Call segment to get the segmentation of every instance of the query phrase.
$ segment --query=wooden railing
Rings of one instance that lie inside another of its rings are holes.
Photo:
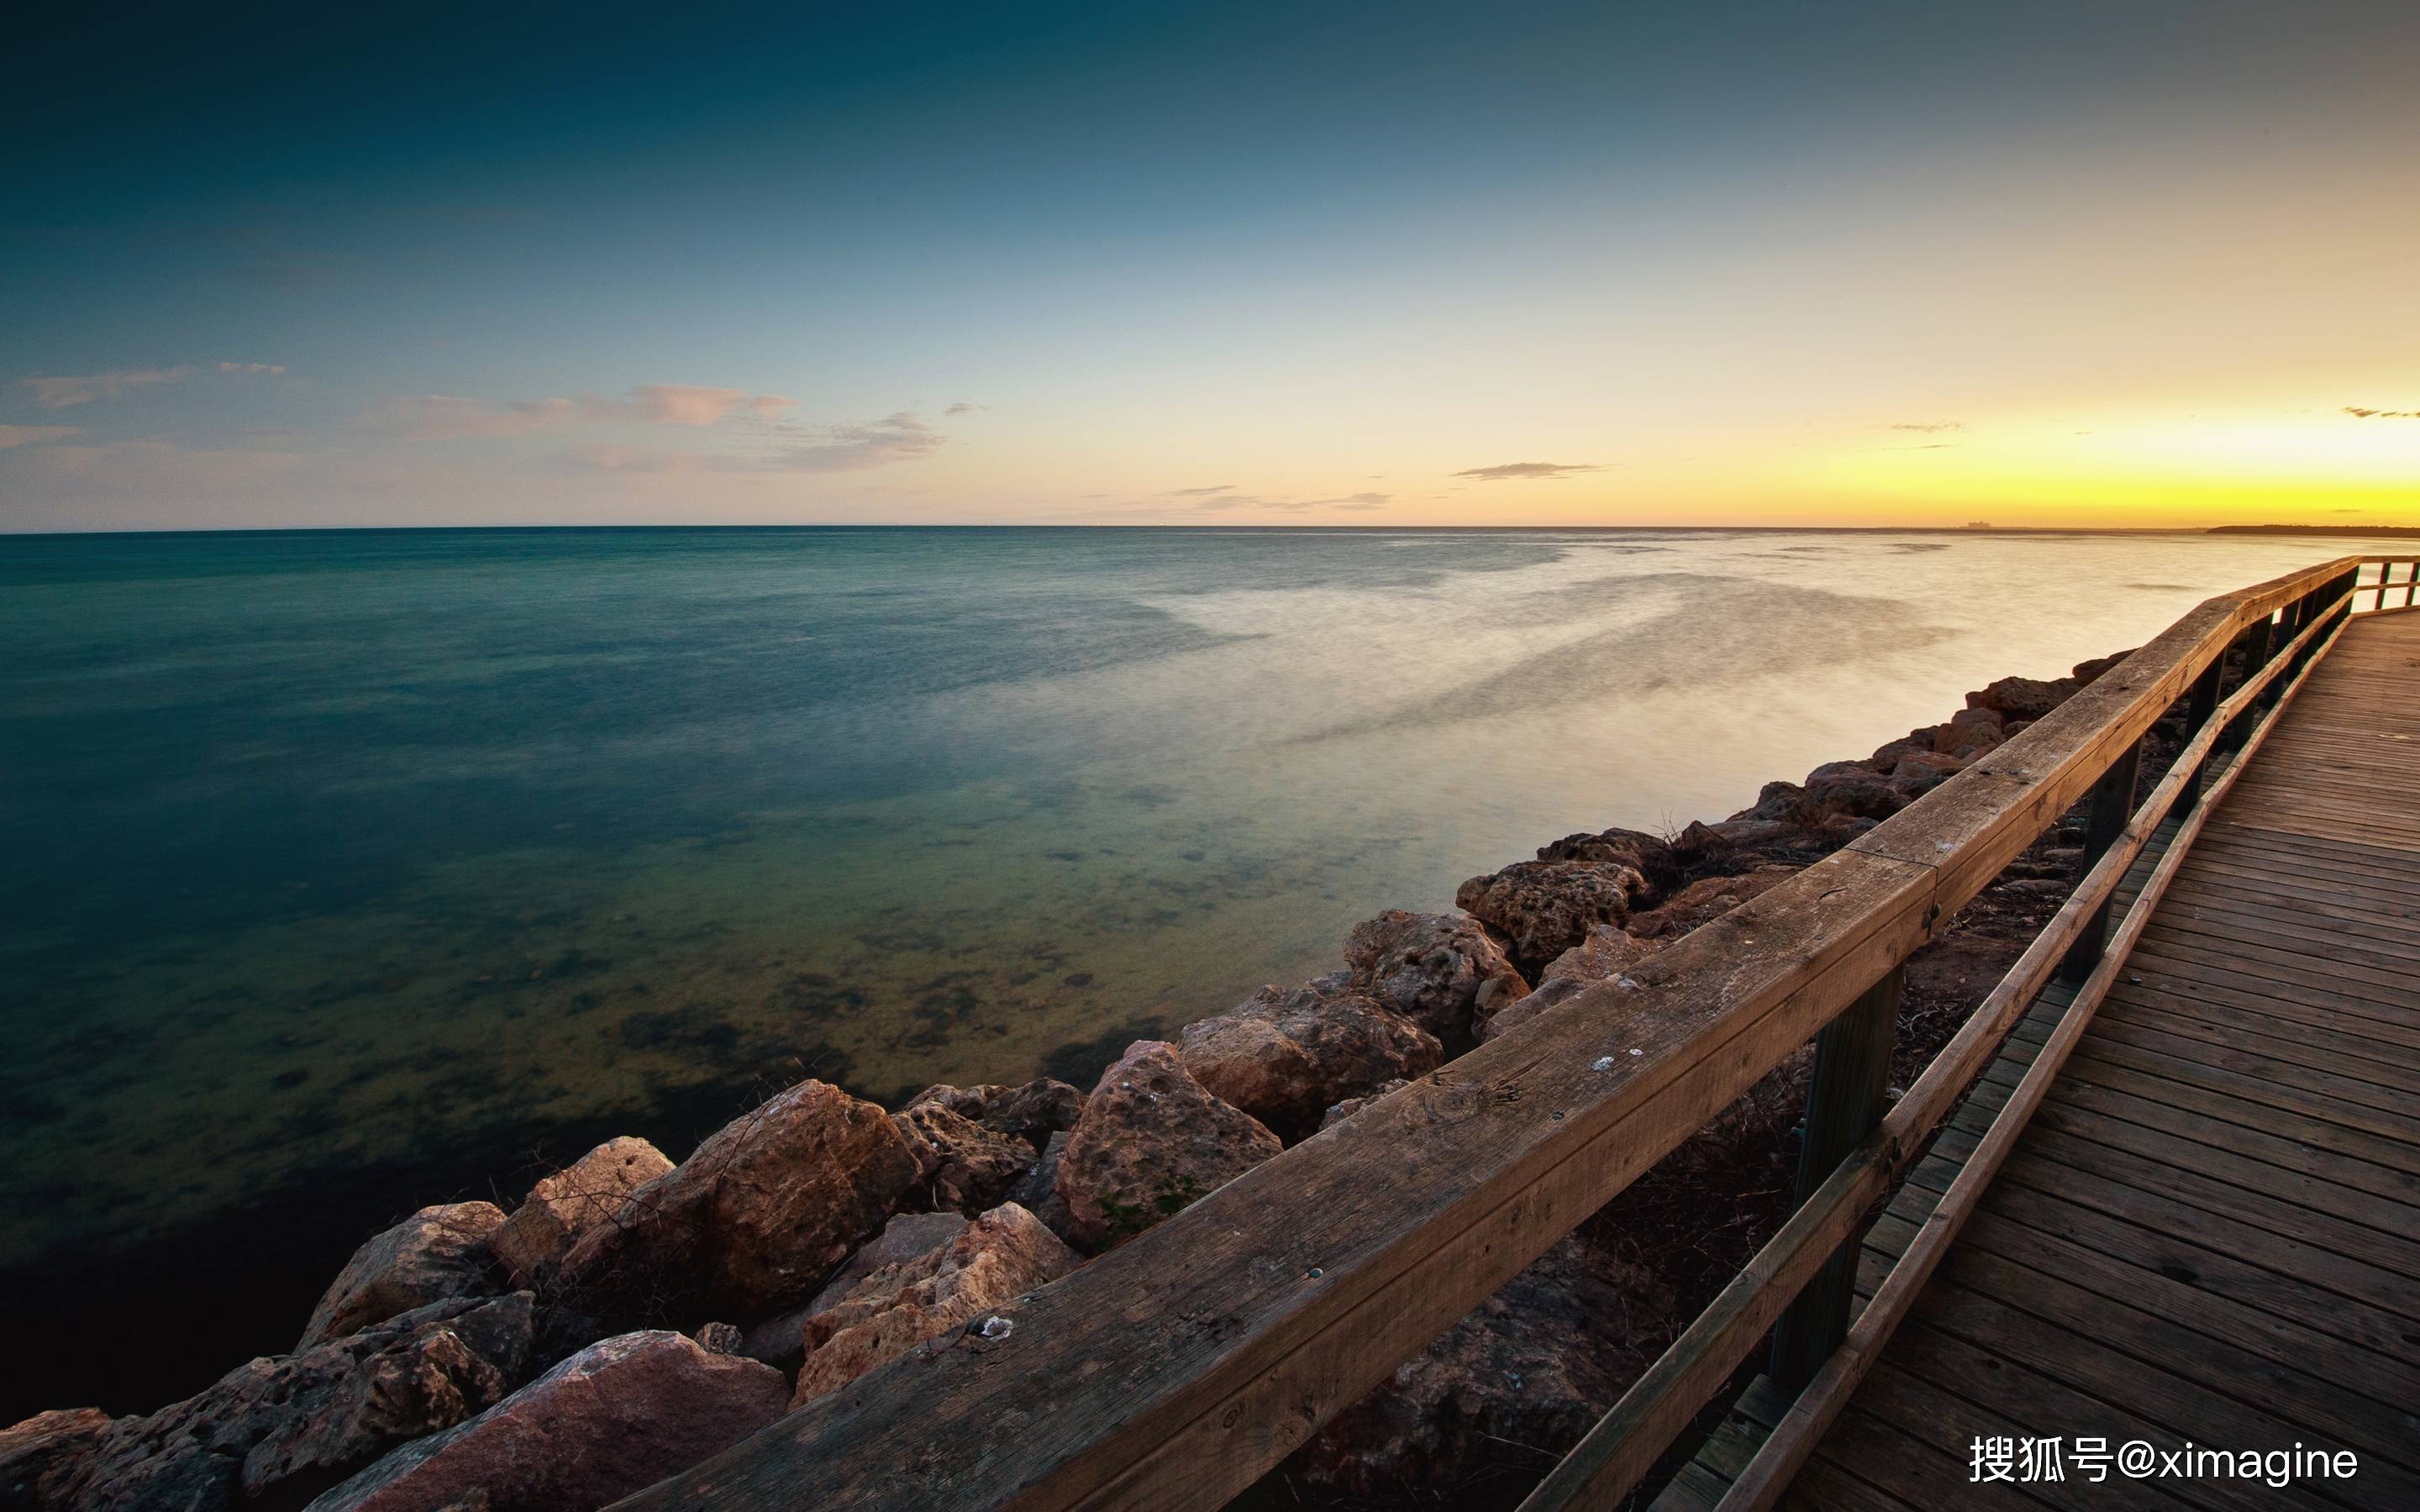
[[[2278,698],[2338,632],[2359,592],[2399,612],[2420,561],[2343,558],[2207,601],[2061,706],[1854,843],[1637,964],[1245,1174],[1133,1242],[784,1419],[720,1457],[621,1504],[629,1508],[1217,1508],[1556,1242],[1810,1038],[1821,1034],[1798,1212],[1530,1498],[1532,1508],[1615,1505],[1770,1330],[1777,1335],[1776,1368],[1836,1393],[1870,1351],[1883,1297],[1845,1334],[1855,1236],[1867,1211],[2055,972],[2105,979],[2106,906],[2119,878],[2163,818],[2197,825],[2206,774],[2229,782]],[[2088,795],[2097,859],[2042,935],[1886,1117],[1880,1103],[1900,964],[2042,832]],[[2196,732],[2166,779],[2139,809],[2131,800],[2141,737],[2181,697]],[[1749,1474],[1776,1490],[1794,1466],[1761,1460]],[[1947,1241],[1925,1235],[1908,1252],[1925,1272]],[[2227,652],[2241,646],[2248,676],[2224,688]]]

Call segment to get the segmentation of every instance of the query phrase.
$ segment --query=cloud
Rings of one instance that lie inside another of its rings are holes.
[[[452,395],[426,395],[396,401],[380,411],[382,419],[401,426],[413,440],[507,437],[590,425],[634,424],[706,427],[733,418],[773,419],[796,406],[793,399],[737,389],[659,384],[635,387],[620,399],[592,395],[509,401],[498,404]]]
[[[30,392],[39,408],[55,409],[108,398],[132,389],[178,382],[192,375],[196,369],[189,365],[171,368],[123,369],[85,376],[29,377],[20,380],[18,386]]]
[[[566,453],[566,460],[581,467],[618,471],[653,473],[692,471],[744,472],[856,471],[922,458],[945,444],[948,439],[910,411],[901,411],[871,423],[814,427],[783,425],[783,433],[818,438],[767,453],[714,454],[604,443],[582,444]]]
[[[1884,427],[1892,430],[1931,433],[1962,430],[1965,428],[1962,422],[1937,422],[1933,423],[1896,423]]]
[[[948,440],[909,411],[901,411],[867,424],[829,427],[826,440],[788,449],[776,456],[776,464],[788,470],[814,471],[850,471],[918,459],[939,448]]]
[[[84,376],[37,376],[20,379],[18,386],[30,392],[38,407],[54,409],[111,398],[131,390],[179,382],[205,370],[190,363],[167,368],[119,369]],[[283,364],[219,362],[211,369],[224,376],[283,376],[287,370]]]
[[[2391,410],[2368,408],[2348,406],[2343,408],[2343,412],[2358,418],[2389,418],[2420,419],[2420,410]]]
[[[1602,464],[1561,464],[1544,462],[1517,462],[1463,471],[1452,475],[1491,481],[1559,479],[1574,473],[1602,471]]]
[[[82,426],[31,426],[0,424],[0,450],[39,443],[81,433]]]
[[[1163,497],[1179,498],[1197,498],[1216,496],[1229,493],[1236,486],[1231,483],[1220,485],[1192,487],[1171,490]]]
[[[955,418],[982,410],[988,407],[966,401],[958,401],[947,406],[942,412],[945,417]]]

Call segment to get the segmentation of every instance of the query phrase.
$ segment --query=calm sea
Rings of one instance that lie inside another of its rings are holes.
[[[1384,906],[1446,907],[1456,883],[1575,828],[1674,826],[1746,804],[1759,787],[1946,716],[1965,689],[2134,644],[2207,594],[2356,548],[2352,543],[2211,537],[1591,532],[827,530],[431,532],[0,538],[0,1297],[13,1338],[79,1340],[95,1359],[0,1405],[147,1408],[252,1353],[286,1349],[323,1281],[365,1234],[425,1201],[521,1191],[538,1165],[616,1132],[653,1135],[675,1154],[759,1094],[812,1072],[889,1101],[932,1082],[1091,1077],[1125,1043],[1332,965],[1345,928]]]

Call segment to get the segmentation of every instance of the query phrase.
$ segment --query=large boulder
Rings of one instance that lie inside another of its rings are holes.
[[[869,1273],[913,1258],[954,1238],[966,1228],[970,1220],[954,1211],[901,1212],[891,1219],[881,1233],[860,1247],[808,1303],[746,1329],[737,1351],[789,1372],[796,1369],[802,1358],[801,1329],[807,1319],[834,1305]]]
[[[1037,1157],[1037,1148],[1027,1140],[999,1132],[936,1103],[919,1103],[892,1117],[920,1167],[913,1196],[915,1205],[933,1210],[974,1214],[995,1207]]]
[[[1075,1230],[1065,1204],[1057,1192],[1057,1175],[1071,1136],[1068,1132],[1052,1133],[1039,1159],[1011,1189],[1007,1200],[1027,1209],[1061,1238],[1072,1242]]]
[[[928,1340],[957,1330],[982,1315],[1077,1268],[1081,1259],[1029,1211],[1011,1203],[981,1215],[954,1237],[916,1257],[880,1269],[860,1280],[840,1301],[804,1321],[801,1341],[805,1355],[790,1405],[795,1410]]]
[[[52,1465],[44,1507],[96,1512],[105,1508],[159,1506],[214,1512],[264,1497],[290,1506],[342,1479],[398,1443],[451,1426],[498,1402],[520,1381],[527,1369],[534,1323],[529,1292],[494,1299],[458,1299],[433,1304],[288,1357],[255,1359],[197,1395],[146,1416],[122,1419],[79,1458]]]
[[[1283,1149],[1279,1137],[1255,1119],[1212,1094],[1187,1074],[1173,1046],[1163,1041],[1139,1041],[1104,1072],[1069,1140],[1055,1182],[1079,1246],[1097,1251],[1147,1229]]]
[[[1983,689],[1966,694],[1965,701],[1969,708],[1994,711],[2009,720],[2036,720],[2052,712],[2083,686],[2074,677],[2047,681],[2020,677],[2006,677],[1990,684]]]
[[[1661,941],[1640,937],[1608,925],[1599,925],[1580,943],[1547,964],[1536,990],[1493,1015],[1482,1030],[1482,1038],[1492,1039],[1531,1020],[1594,983],[1613,980],[1660,948]]]
[[[1911,750],[1900,755],[1889,767],[1887,779],[1891,787],[1912,800],[1931,792],[1965,768],[1965,762],[1958,757],[1927,750]]]
[[[1809,775],[1803,786],[1805,810],[1809,817],[1819,819],[1835,815],[1880,819],[1896,812],[1909,801],[1869,762],[1836,762],[1819,767]]]
[[[1647,832],[1612,827],[1600,832],[1572,834],[1537,849],[1536,859],[1546,862],[1563,861],[1611,862],[1638,871],[1657,891],[1681,882],[1683,860],[1675,852],[1686,848]]]
[[[1455,903],[1511,943],[1510,958],[1524,975],[1531,979],[1555,958],[1579,943],[1594,924],[1620,924],[1652,893],[1645,875],[1636,868],[1617,861],[1531,861],[1516,863],[1494,873],[1469,878],[1457,889]]]
[[[1542,1459],[1566,1452],[1605,1413],[1658,1351],[1672,1324],[1673,1301],[1649,1272],[1620,1262],[1576,1235],[1555,1246],[1357,1403],[1341,1412],[1287,1462],[1290,1473],[1324,1489],[1374,1504],[1406,1505],[1433,1499],[1438,1488],[1472,1485],[1508,1462],[1533,1480]]]
[[[311,1504],[311,1512],[435,1512],[483,1492],[499,1512],[590,1512],[719,1453],[775,1420],[785,1407],[789,1391],[780,1371],[741,1356],[711,1353],[677,1333],[652,1331],[618,1335],[592,1345],[479,1416],[399,1449]]]
[[[474,1201],[428,1207],[367,1241],[355,1252],[316,1306],[295,1349],[299,1354],[329,1340],[432,1303],[458,1297],[490,1295],[500,1292],[490,1239],[504,1222],[504,1214],[491,1203]]]
[[[1466,1041],[1490,1013],[1529,992],[1528,982],[1481,922],[1465,915],[1432,915],[1392,910],[1353,927],[1345,943],[1347,987],[1406,1017],[1449,1046]]]
[[[1342,1101],[1325,1110],[1319,1127],[1322,1132],[1349,1119],[1366,1106],[1408,1085],[1403,1081],[1391,1081],[1380,1085],[1362,1095]]]
[[[517,1286],[541,1285],[551,1278],[556,1265],[583,1233],[611,1218],[638,1188],[672,1170],[675,1164],[649,1141],[624,1135],[600,1144],[574,1164],[535,1182],[525,1199],[491,1236],[490,1245]]]
[[[921,1175],[920,1164],[886,1111],[817,1080],[793,1087],[710,1136],[681,1165],[637,1189],[613,1218],[582,1236],[563,1260],[558,1285],[585,1309],[606,1317],[753,1317],[802,1302],[858,1243],[877,1230]]]
[[[1210,1093],[1249,1114],[1286,1138],[1313,1132],[1325,1108],[1384,1083],[1421,1076],[1440,1064],[1443,1049],[1435,1036],[1368,997],[1351,994],[1329,995],[1306,986],[1290,992],[1271,985],[1226,1014],[1187,1025],[1180,1035],[1179,1057],[1187,1072]]]
[[[83,1462],[106,1440],[114,1423],[108,1414],[97,1408],[47,1411],[0,1430],[0,1508],[9,1512],[31,1512],[67,1504],[70,1488],[76,1481]]]
[[[939,1083],[912,1098],[903,1111],[936,1103],[993,1132],[1022,1140],[1039,1149],[1053,1133],[1072,1128],[1087,1102],[1084,1092],[1070,1084],[1047,1077],[1019,1086],[987,1084],[965,1088]]]
[[[1802,868],[1777,864],[1758,867],[1745,874],[1704,878],[1690,885],[1654,909],[1633,918],[1628,932],[1646,939],[1667,942],[1679,937],[1794,876]]]

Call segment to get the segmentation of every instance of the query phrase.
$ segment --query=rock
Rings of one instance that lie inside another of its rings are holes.
[[[2089,685],[2120,664],[2133,654],[2133,648],[2095,658],[2076,664],[2071,670],[2071,678],[2079,687]]]
[[[1057,1172],[1056,1187],[1081,1248],[1095,1251],[1141,1232],[1282,1149],[1279,1138],[1255,1119],[1208,1092],[1187,1072],[1173,1047],[1164,1041],[1139,1041],[1104,1072],[1070,1138]]]
[[[711,1457],[773,1421],[785,1407],[788,1390],[780,1371],[738,1356],[711,1354],[675,1333],[653,1331],[622,1335],[592,1345],[477,1417],[401,1448],[310,1504],[313,1512],[435,1512],[483,1491],[510,1512],[590,1512]]]
[[[2037,720],[2053,710],[2082,687],[2075,679],[2062,679],[2053,682],[2019,677],[2005,677],[1987,686],[1984,689],[1965,695],[1969,708],[1993,710],[2010,719]]]
[[[928,1209],[975,1213],[996,1206],[1038,1155],[1035,1146],[1024,1139],[995,1131],[938,1103],[919,1102],[891,1118],[919,1165],[916,1196]]]
[[[645,1139],[623,1135],[599,1145],[570,1165],[536,1182],[521,1204],[490,1237],[491,1247],[517,1286],[539,1285],[550,1279],[556,1264],[584,1232],[614,1214],[637,1188],[673,1169],[673,1162]]]
[[[1382,1085],[1362,1095],[1340,1102],[1325,1111],[1320,1125],[1322,1131],[1345,1121],[1363,1107],[1409,1084],[1403,1081],[1393,1081]]]
[[[1958,757],[1927,750],[1914,750],[1901,755],[1889,771],[1888,781],[1893,789],[1911,800],[1931,792],[1965,768],[1965,762]]]
[[[1070,1137],[1067,1132],[1052,1133],[1040,1159],[1021,1177],[1006,1199],[1029,1210],[1063,1240],[1072,1242],[1074,1230],[1065,1205],[1057,1193],[1057,1174]]]
[[[1536,990],[1495,1014],[1482,1030],[1482,1038],[1492,1039],[1533,1019],[1549,1009],[1576,995],[1590,984],[1615,979],[1632,965],[1659,949],[1661,941],[1642,938],[1606,925],[1599,925],[1583,941],[1548,964]]]
[[[744,1335],[736,1325],[718,1321],[701,1325],[691,1335],[693,1341],[708,1354],[739,1354],[743,1352]]]
[[[756,1316],[796,1304],[813,1294],[827,1273],[884,1222],[920,1175],[919,1162],[886,1112],[820,1081],[798,1084],[711,1136],[676,1168],[636,1190],[611,1221],[588,1230],[565,1257],[558,1277],[562,1290],[599,1316]]]
[[[491,1203],[475,1201],[427,1207],[364,1243],[353,1255],[315,1307],[296,1349],[298,1354],[327,1341],[431,1303],[460,1297],[493,1295],[498,1292],[489,1239],[504,1222],[504,1214]]]
[[[1288,1461],[1289,1473],[1323,1489],[1376,1504],[1405,1505],[1432,1499],[1438,1489],[1477,1484],[1491,1466],[1512,1461],[1532,1480],[1543,1458],[1566,1452],[1598,1419],[1657,1352],[1672,1322],[1673,1300],[1649,1273],[1617,1261],[1576,1236],[1558,1244],[1361,1400],[1342,1412]]]
[[[97,1408],[46,1411],[0,1431],[0,1510],[25,1512],[65,1504],[85,1460],[103,1443],[113,1426],[110,1416]]]
[[[997,1133],[1021,1139],[1038,1149],[1047,1142],[1050,1134],[1071,1129],[1084,1108],[1085,1093],[1068,1083],[1043,1077],[1022,1086],[986,1085],[963,1088],[943,1084],[929,1088],[910,1101],[903,1112],[925,1103],[938,1103]]]
[[[1345,945],[1349,988],[1406,1017],[1449,1046],[1466,1041],[1496,1009],[1528,994],[1529,984],[1479,921],[1460,915],[1429,915],[1392,910],[1353,927]]]
[[[1800,833],[1799,826],[1787,821],[1760,819],[1730,819],[1706,827],[1727,849],[1779,843],[1797,838]]]
[[[1799,868],[1784,865],[1767,865],[1741,875],[1704,878],[1691,885],[1655,909],[1633,918],[1629,927],[1630,933],[1647,939],[1669,942],[1797,874]]]
[[[1805,806],[1811,818],[1840,815],[1879,819],[1888,816],[1906,805],[1907,799],[1867,762],[1839,762],[1819,766],[1804,783]]]
[[[2062,897],[2072,889],[2073,884],[2062,878],[2019,878],[1998,882],[1993,887],[1994,891],[2009,896],[2040,898]]]
[[[1215,1096],[1252,1116],[1285,1138],[1311,1133],[1326,1107],[1384,1083],[1421,1076],[1440,1064],[1443,1048],[1434,1036],[1368,997],[1351,994],[1326,996],[1306,987],[1288,992],[1270,985],[1225,1015],[1190,1024],[1180,1033],[1179,1058],[1194,1080]]]
[[[748,1328],[737,1352],[791,1372],[802,1360],[801,1327],[808,1318],[839,1303],[864,1276],[886,1267],[911,1259],[956,1237],[968,1226],[968,1218],[953,1211],[902,1213],[892,1217],[880,1234],[858,1249],[808,1303]]]
[[[1575,861],[1610,862],[1627,866],[1640,872],[1656,890],[1679,884],[1683,873],[1675,852],[1688,849],[1683,841],[1668,841],[1657,836],[1637,830],[1610,828],[1592,835],[1584,833],[1567,836],[1537,850],[1536,858],[1541,861]]]
[[[525,1374],[532,1334],[532,1297],[520,1291],[501,1299],[454,1299],[419,1308],[289,1357],[255,1359],[194,1396],[144,1417],[117,1421],[99,1447],[77,1463],[48,1505],[82,1509],[167,1506],[210,1512],[268,1495],[289,1506],[343,1478],[399,1443],[451,1426],[500,1401]]]
[[[1455,903],[1511,943],[1510,959],[1525,976],[1532,976],[1556,957],[1581,942],[1592,924],[1619,924],[1652,891],[1643,873],[1633,866],[1612,861],[1534,861],[1516,863],[1495,873],[1467,879],[1457,891]]]
[[[1805,802],[1805,794],[1797,784],[1773,780],[1761,786],[1757,803],[1730,816],[1731,820],[1792,821],[1799,817]]]
[[[1026,1209],[1010,1203],[980,1216],[950,1241],[912,1259],[886,1267],[861,1279],[842,1301],[806,1320],[801,1333],[805,1358],[790,1405],[793,1411],[926,1341],[950,1333],[1077,1268],[1081,1259]]]

